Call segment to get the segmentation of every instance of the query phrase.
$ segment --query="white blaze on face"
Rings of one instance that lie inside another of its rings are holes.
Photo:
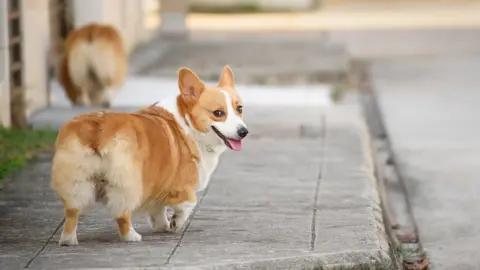
[[[221,93],[225,95],[226,103],[226,112],[227,116],[224,122],[214,122],[213,124],[228,140],[233,149],[236,150],[236,148],[241,149],[242,145],[241,138],[238,134],[239,129],[246,126],[243,120],[239,116],[234,109],[232,104],[232,100],[228,92],[224,90],[221,90]]]

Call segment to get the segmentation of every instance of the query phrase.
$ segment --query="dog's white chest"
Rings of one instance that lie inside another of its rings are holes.
[[[206,149],[202,147],[197,146],[200,153],[200,161],[197,166],[199,175],[197,191],[200,191],[206,188],[210,180],[212,175],[216,168],[218,164],[220,154],[215,152],[211,152]]]
[[[218,164],[219,159],[222,153],[226,150],[226,146],[219,140],[215,134],[213,135],[215,140],[221,143],[213,149],[199,142],[198,138],[204,139],[201,134],[200,136],[196,135],[194,131],[190,128],[191,124],[187,124],[184,118],[180,116],[176,102],[176,98],[170,98],[162,101],[161,106],[174,115],[177,121],[182,127],[186,133],[190,135],[194,139],[198,149],[200,156],[200,160],[197,166],[199,178],[198,181],[197,191],[200,191],[206,188],[210,180],[211,176],[215,170]]]

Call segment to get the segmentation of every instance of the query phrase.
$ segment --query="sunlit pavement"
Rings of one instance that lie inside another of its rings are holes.
[[[396,5],[354,5],[350,8],[343,6],[327,7],[319,12],[301,13],[241,14],[189,14],[187,18],[187,25],[192,32],[198,30],[221,31],[249,31],[324,30],[378,29],[405,28],[409,29],[430,28],[452,28],[475,27],[480,26],[480,2],[468,1],[461,3],[412,4]],[[146,21],[150,28],[156,28],[159,22],[158,17],[153,16]]]

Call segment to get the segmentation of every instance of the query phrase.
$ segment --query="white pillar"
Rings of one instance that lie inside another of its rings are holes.
[[[74,24],[76,29],[90,23],[99,23],[110,24],[116,27],[120,31],[126,45],[127,50],[130,51],[138,42],[140,36],[137,30],[142,18],[140,17],[141,1],[137,0],[73,0]]]
[[[105,15],[107,7],[105,0],[73,0],[74,28],[78,28],[90,23],[97,22],[102,23],[106,22],[107,17]]]
[[[32,111],[48,106],[48,99],[47,86],[49,82],[48,73],[47,56],[48,58],[50,39],[49,4],[49,0],[23,0],[22,5],[21,19],[22,25],[22,33],[23,82],[25,94],[26,113],[27,117]]]
[[[75,28],[81,27],[87,24],[96,22],[99,23],[104,23],[113,24],[116,28],[122,29],[122,21],[123,9],[124,1],[118,0],[73,0],[74,24]]]
[[[123,9],[122,28],[124,29],[126,45],[129,51],[135,47],[142,39],[142,32],[141,30],[143,14],[142,13],[142,1],[136,0],[135,1],[129,0],[123,0]]]
[[[9,127],[11,119],[10,110],[10,96],[9,73],[8,71],[9,67],[9,51],[8,36],[7,1],[0,1],[0,126],[4,126]]]

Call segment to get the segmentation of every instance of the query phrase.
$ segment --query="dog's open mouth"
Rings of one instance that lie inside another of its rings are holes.
[[[222,139],[226,146],[235,151],[239,151],[242,149],[243,145],[243,141],[241,140],[232,139],[228,138],[221,133],[218,129],[213,126],[212,127],[212,128],[219,137],[220,138]]]

